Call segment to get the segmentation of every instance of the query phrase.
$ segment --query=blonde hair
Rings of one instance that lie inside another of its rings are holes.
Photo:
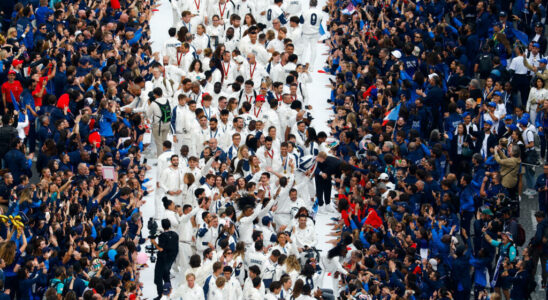
[[[289,255],[285,261],[286,270],[288,273],[294,270],[298,272],[302,271],[301,270],[301,267],[299,262],[296,256],[292,254],[293,255]]]
[[[224,286],[226,282],[226,278],[224,276],[220,276],[216,279],[216,283],[215,281],[217,287],[219,288]]]
[[[8,54],[7,50],[0,50],[0,60],[1,60],[5,59],[8,55]]]
[[[17,33],[17,31],[15,27],[12,27],[8,29],[7,33],[7,37],[10,37],[13,33]]]
[[[243,146],[239,148],[238,153],[238,155],[237,155],[239,159],[243,159],[244,158],[242,152],[243,154],[243,150],[245,149],[249,150],[247,146],[245,145],[243,145]]]

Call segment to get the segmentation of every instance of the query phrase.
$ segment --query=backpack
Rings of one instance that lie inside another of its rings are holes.
[[[485,77],[489,76],[493,66],[492,59],[492,55],[489,53],[483,53],[479,58],[478,66],[478,70],[480,74],[481,77]]]
[[[171,117],[172,113],[170,105],[168,100],[165,104],[160,104],[158,101],[154,100],[152,101],[157,104],[160,109],[161,113],[160,120],[162,123],[167,123],[171,122]]]
[[[63,284],[62,296],[64,296],[68,293],[69,289],[69,287],[68,289],[69,284],[67,284],[62,281],[58,281],[51,284],[50,287],[53,287],[57,292],[57,287],[59,284]]]
[[[532,129],[526,129],[526,131],[531,131],[533,133],[534,139],[534,144],[535,150],[538,149],[540,149],[540,136],[539,136],[537,131]]]
[[[519,223],[517,223],[517,235],[514,239],[516,245],[520,247],[523,246],[526,240],[526,232],[522,225]]]

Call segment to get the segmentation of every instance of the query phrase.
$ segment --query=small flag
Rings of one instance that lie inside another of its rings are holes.
[[[375,210],[371,208],[369,208],[368,214],[366,220],[365,219],[365,224],[370,225],[374,228],[380,228],[378,227],[382,226],[382,221]]]
[[[20,110],[19,105],[12,91],[10,89],[10,93],[12,101],[14,108],[15,111],[19,111]]]
[[[388,122],[389,121],[396,121],[398,118],[401,105],[401,103],[399,103],[396,107],[391,110],[387,112],[386,111],[385,117],[384,117],[382,126],[385,126]]]
[[[354,12],[355,8],[352,2],[350,2],[347,6],[346,8],[341,11],[343,13],[341,14],[350,15]]]
[[[320,35],[324,35],[325,33],[325,31],[322,24],[320,24],[319,31]]]
[[[112,9],[120,9],[121,7],[119,0],[110,0],[110,2]]]
[[[511,29],[518,40],[524,45],[528,45],[528,38],[527,34],[523,32],[516,29],[511,28]]]

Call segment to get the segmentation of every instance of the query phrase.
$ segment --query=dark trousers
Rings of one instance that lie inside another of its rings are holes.
[[[331,201],[331,177],[328,176],[325,180],[321,175],[315,175],[316,195],[316,196],[318,200],[318,204],[319,206],[323,206],[324,204],[329,205]]]
[[[170,280],[170,270],[174,260],[170,260],[158,258],[158,259],[155,266],[154,273],[154,282],[156,286],[158,295],[158,297],[161,297],[163,293],[163,288],[165,283],[171,283]]]
[[[544,134],[539,136],[540,138],[541,154],[541,158],[542,160],[546,160],[546,152],[548,135],[546,134]]]
[[[454,299],[457,300],[466,300],[470,299],[470,295],[471,291],[470,289],[466,289],[462,291],[456,291],[454,295]]]
[[[461,213],[461,228],[467,231],[465,232],[469,235],[471,234],[470,229],[471,221],[474,215],[474,212],[464,211],[462,212]]]
[[[512,80],[512,86],[515,90],[520,92],[521,99],[521,103],[523,106],[527,103],[529,92],[531,87],[530,85],[530,81],[531,77],[526,74],[521,75],[519,74],[514,74]]]
[[[546,282],[548,276],[546,269],[546,262],[548,258],[548,256],[544,251],[542,246],[533,246],[529,248],[532,249],[531,254],[532,263],[531,274],[531,278],[535,278],[536,274],[537,266],[540,259],[540,265],[542,277],[542,282]]]
[[[35,121],[31,121],[30,123],[29,121],[29,129],[28,133],[27,138],[29,153],[34,153],[36,149],[36,138],[37,140],[36,126]]]

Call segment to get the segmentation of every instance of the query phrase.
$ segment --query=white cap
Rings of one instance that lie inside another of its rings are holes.
[[[402,54],[399,50],[395,50],[391,52],[391,56],[392,55],[398,59],[400,59],[402,55]]]
[[[382,173],[378,178],[378,180],[389,180],[389,177],[387,173]]]
[[[419,47],[417,46],[415,46],[413,52],[412,50],[412,55],[419,57],[417,56],[419,56],[421,51]]]
[[[434,271],[437,271],[438,262],[434,258],[430,258],[432,259],[429,259],[428,263],[429,261],[429,263],[432,267]]]
[[[435,77],[437,77],[439,76],[435,73],[430,74],[428,75],[428,79],[431,80]]]

